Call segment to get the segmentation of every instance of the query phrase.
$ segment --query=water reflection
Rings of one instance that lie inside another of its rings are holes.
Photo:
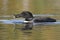
[[[31,36],[32,32],[32,30],[22,30],[23,35],[30,36]]]
[[[32,30],[22,30],[24,28],[24,25],[16,25],[16,28],[15,31],[19,37],[19,35],[22,35],[22,36],[31,36],[32,35]],[[19,34],[19,35],[18,34]]]

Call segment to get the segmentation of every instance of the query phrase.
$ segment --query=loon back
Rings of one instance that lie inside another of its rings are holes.
[[[55,19],[48,17],[36,17],[32,20],[36,23],[41,22],[56,22],[56,19]]]

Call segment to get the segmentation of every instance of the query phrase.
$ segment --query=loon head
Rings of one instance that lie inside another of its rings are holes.
[[[23,17],[24,18],[32,18],[33,16],[31,12],[27,11],[24,11],[19,14],[15,15],[15,18]]]

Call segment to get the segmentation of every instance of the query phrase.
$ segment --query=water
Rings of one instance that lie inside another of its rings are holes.
[[[60,25],[47,25],[49,26],[45,25],[46,26],[43,25],[39,26],[35,26],[34,25],[33,30],[20,30],[25,26],[23,24],[19,25],[21,24],[14,24],[16,25],[11,24],[7,25],[9,24],[0,24],[0,33],[1,31],[0,35],[0,39],[3,40],[44,40],[44,39],[48,40],[49,38],[50,40],[54,39],[52,40],[59,39],[60,35],[59,37],[60,33]],[[15,26],[15,27],[14,28],[14,26]]]
[[[39,26],[35,26],[33,27],[33,30],[21,30],[22,28],[24,28],[24,24],[0,24],[0,40],[48,40],[49,38],[50,40],[56,40],[59,39],[60,36],[60,25],[39,25]],[[8,18],[5,19],[6,21]],[[56,19],[58,19],[57,17]],[[4,19],[4,18],[3,18]],[[11,19],[11,18],[10,19]],[[12,18],[13,19],[13,18]],[[1,20],[1,19],[0,19]]]
[[[21,24],[13,24],[15,25],[11,24],[0,24],[0,40],[60,40],[60,25],[45,25],[35,26],[34,25],[33,30],[29,30],[23,31],[20,29],[24,27],[24,25],[23,24],[19,25]],[[32,12],[33,14],[60,14],[60,0],[31,0],[27,1],[23,0],[0,0],[0,17],[2,15],[6,15],[6,14],[10,15],[14,14],[12,15],[17,14],[18,14],[22,12],[24,10],[28,10]],[[55,19],[60,20],[60,16],[50,16],[48,17],[57,18]],[[0,18],[1,19],[5,19],[3,20],[7,19],[7,18],[3,17],[5,18]],[[9,20],[14,18],[8,18],[8,21]],[[28,3],[28,4],[27,5],[27,3]],[[26,5],[26,6],[25,7],[25,5]],[[41,16],[42,16],[43,15],[41,15]]]

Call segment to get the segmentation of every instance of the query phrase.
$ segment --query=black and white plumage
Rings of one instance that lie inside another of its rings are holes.
[[[33,17],[32,13],[28,11],[24,11],[20,14],[15,15],[15,19],[16,18],[22,17],[25,18],[26,21],[32,21],[32,19],[34,23],[47,22],[56,22],[56,19],[55,19],[48,17]],[[26,30],[31,30],[33,27],[33,23],[26,23],[25,28],[22,29]]]

